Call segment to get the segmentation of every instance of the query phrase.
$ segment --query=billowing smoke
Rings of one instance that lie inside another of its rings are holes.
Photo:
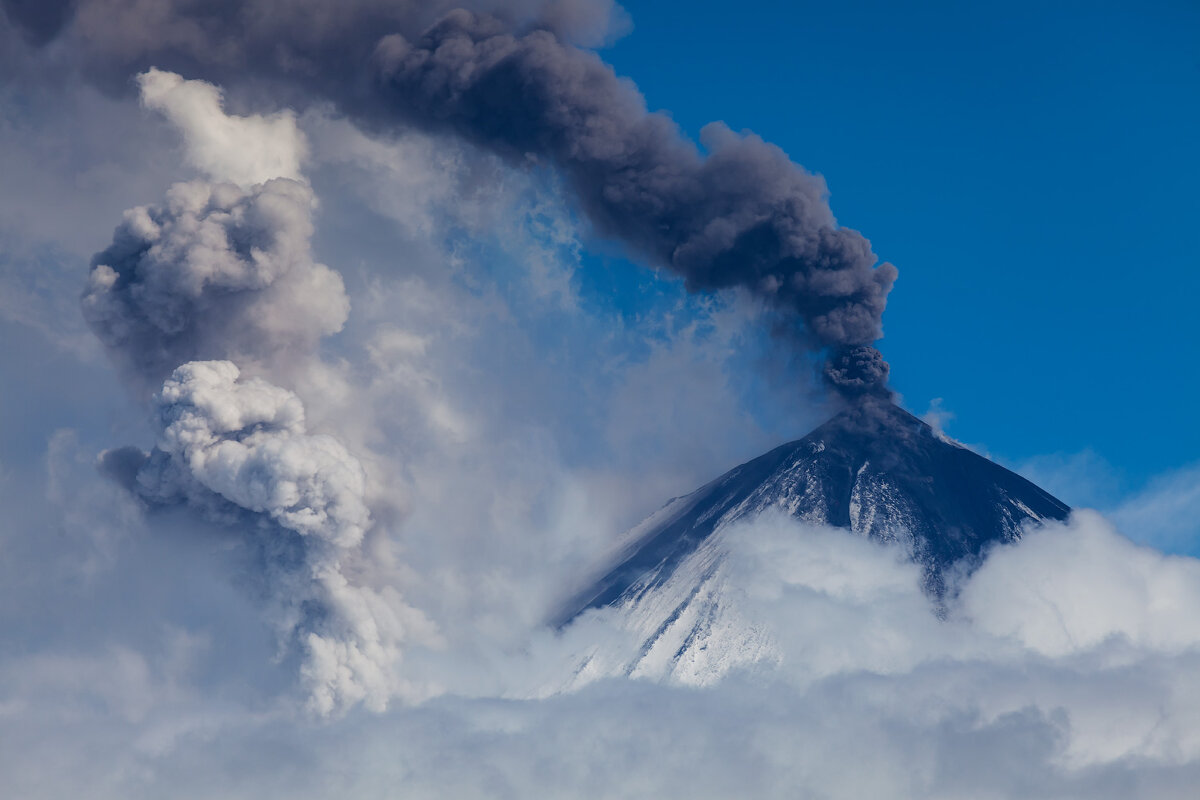
[[[603,233],[617,237],[637,252],[683,276],[693,291],[740,288],[759,296],[791,320],[790,330],[798,337],[834,351],[837,366],[829,372],[831,385],[858,393],[862,384],[882,382],[886,377],[876,358],[861,355],[882,335],[881,316],[897,271],[889,264],[878,265],[865,237],[835,225],[822,180],[793,164],[780,149],[750,134],[740,135],[717,123],[702,132],[703,156],[666,115],[648,113],[637,89],[593,54],[564,44],[548,30],[515,35],[492,18],[460,10],[451,13],[414,42],[394,34],[382,40],[375,56],[384,92],[397,114],[421,125],[448,129],[518,161],[532,154],[560,168],[589,216]]]
[[[322,336],[341,330],[349,307],[340,275],[313,260],[310,247],[314,198],[310,187],[295,180],[279,178],[245,188],[226,182],[195,181],[173,185],[162,204],[131,209],[115,232],[112,245],[95,256],[83,302],[84,317],[121,368],[151,387],[176,367],[189,360],[223,358],[261,360],[286,358],[289,353],[311,351]]]
[[[299,170],[308,146],[291,112],[243,117],[223,113],[221,92],[212,84],[153,69],[137,76],[143,105],[164,115],[183,134],[185,159],[209,178],[172,185],[163,203],[129,209],[106,250],[95,255],[83,301],[84,317],[122,370],[153,391],[176,366],[191,360],[220,359],[278,364],[314,351],[321,337],[341,330],[350,308],[340,274],[315,261],[311,248],[316,197]]]
[[[824,369],[824,376],[827,382],[844,396],[849,397],[873,394],[889,394],[886,385],[890,367],[876,348],[865,345],[841,349],[829,359]]]
[[[398,122],[458,135],[519,165],[546,164],[560,171],[597,231],[620,241],[636,256],[682,276],[691,291],[743,290],[759,298],[779,317],[775,324],[795,345],[828,352],[827,384],[846,396],[886,392],[881,358],[864,350],[882,336],[881,317],[897,270],[887,262],[880,265],[863,235],[837,225],[828,205],[824,181],[793,163],[783,151],[753,135],[736,133],[717,122],[703,129],[700,151],[664,113],[649,113],[637,89],[594,54],[570,42],[594,42],[614,25],[611,3],[486,2],[447,12],[444,4],[385,3],[361,0],[326,18],[305,4],[260,0],[237,10],[171,2],[135,25],[120,23],[134,12],[134,3],[83,1],[62,36],[83,48],[84,58],[108,68],[146,64],[159,56],[222,75],[237,67],[333,100],[357,118],[377,128]]]
[[[358,545],[371,521],[363,498],[365,479],[362,468],[334,437],[306,435],[303,405],[293,393],[257,378],[238,382],[239,370],[231,361],[189,362],[176,369],[153,400],[158,432],[156,448],[148,464],[137,474],[140,487],[145,495],[162,499],[194,494],[193,489],[214,493],[239,507],[268,516],[279,525],[342,550]]]
[[[300,76],[308,83],[322,85],[344,96],[353,91],[350,82],[381,35],[392,32],[416,34],[456,7],[468,7],[503,19],[514,28],[535,26],[551,30],[564,39],[587,46],[599,44],[626,25],[624,12],[611,0],[345,0],[336,4],[303,0],[154,0],[0,0],[0,25],[10,21],[31,44],[42,46],[57,40],[68,42],[90,72],[89,77],[116,85],[153,62],[191,71],[199,66],[218,71],[220,79],[248,73]]]
[[[156,447],[147,455],[128,447],[103,454],[100,465],[153,506],[187,505],[220,522],[232,522],[252,531],[251,545],[260,552],[270,611],[285,646],[301,648],[305,656],[302,671],[313,710],[325,715],[360,702],[378,711],[393,697],[416,692],[399,678],[400,646],[412,627],[427,628],[418,614],[407,607],[394,588],[376,590],[351,583],[343,569],[355,556],[371,520],[364,496],[366,480],[362,466],[335,437],[307,433],[302,402],[291,392],[256,378],[241,380],[237,366],[227,361],[185,363],[176,369],[153,400],[157,430]]]
[[[183,505],[246,533],[246,544],[260,564],[261,593],[286,653],[299,652],[311,709],[325,715],[362,703],[378,711],[396,696],[412,696],[419,691],[399,678],[400,644],[415,628],[430,629],[392,587],[373,588],[362,581],[355,563],[372,520],[366,501],[367,476],[361,464],[337,438],[307,432],[303,403],[294,393],[259,377],[243,378],[235,361],[276,372],[291,358],[311,367],[320,337],[340,330],[350,310],[341,277],[311,256],[315,195],[299,171],[306,144],[290,112],[262,118],[225,115],[220,92],[211,85],[154,69],[138,77],[145,106],[163,112],[182,132],[187,160],[213,178],[172,185],[163,204],[129,210],[110,247],[95,257],[83,301],[84,316],[119,366],[144,388],[161,384],[151,403],[157,442],[149,454],[128,446],[104,453],[99,466],[155,509]]]

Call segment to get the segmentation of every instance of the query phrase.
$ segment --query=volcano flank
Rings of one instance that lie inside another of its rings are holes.
[[[1066,519],[1071,508],[1034,484],[944,436],[891,402],[868,398],[837,415],[800,440],[785,444],[732,470],[690,494],[671,501],[627,535],[626,544],[604,573],[566,604],[555,621],[560,627],[590,608],[630,606],[665,583],[714,534],[729,525],[774,509],[808,523],[834,526],[860,536],[902,544],[924,571],[926,591],[939,601],[947,590],[947,573],[953,568],[969,569],[979,562],[990,545],[1020,539],[1024,525]]]

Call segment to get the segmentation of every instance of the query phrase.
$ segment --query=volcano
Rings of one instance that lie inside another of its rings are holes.
[[[732,470],[690,494],[675,499],[627,534],[618,554],[595,580],[564,606],[554,621],[560,628],[591,608],[644,606],[668,581],[678,584],[681,565],[697,559],[712,537],[727,526],[772,510],[812,523],[843,528],[856,535],[900,544],[923,569],[926,591],[936,600],[943,598],[951,569],[971,570],[991,544],[1015,541],[1027,525],[1067,518],[1070,508],[1038,486],[949,439],[893,403],[871,399],[843,411],[805,437],[779,447]],[[709,552],[693,584],[713,574],[721,555]],[[665,610],[663,624],[677,626],[687,615],[682,605]],[[705,593],[694,584],[679,599],[686,606]]]

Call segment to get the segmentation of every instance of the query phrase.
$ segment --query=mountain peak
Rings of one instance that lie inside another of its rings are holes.
[[[866,397],[827,421],[804,438],[790,442],[739,466],[687,496],[675,499],[628,534],[624,547],[603,574],[564,607],[556,622],[563,625],[588,608],[626,604],[667,581],[679,565],[718,529],[774,508],[806,522],[845,528],[855,534],[903,544],[925,571],[926,590],[939,599],[946,591],[946,572],[956,565],[973,566],[991,544],[1019,539],[1025,523],[1066,519],[1069,507],[1027,480],[937,433],[933,428],[889,401]]]

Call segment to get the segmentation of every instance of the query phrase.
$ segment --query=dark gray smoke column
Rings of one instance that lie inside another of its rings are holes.
[[[155,0],[151,15],[140,0],[57,0],[35,14],[24,0],[0,0],[10,20],[23,26],[30,41],[53,40],[58,52],[76,58],[87,76],[110,85],[126,85],[130,74],[156,65],[223,82],[261,78],[288,85],[308,98],[331,99],[358,121],[383,130],[400,122],[456,134],[522,165],[542,163],[561,172],[598,230],[625,243],[634,255],[679,273],[694,292],[739,287],[763,299],[778,314],[778,328],[804,348],[828,351],[826,381],[845,396],[885,392],[886,366],[871,344],[882,336],[881,317],[897,271],[888,263],[879,264],[861,234],[837,226],[827,202],[824,181],[791,162],[781,150],[752,135],[736,134],[718,122],[702,131],[700,151],[664,113],[649,113],[634,83],[620,78],[595,54],[570,43],[601,40],[614,6],[610,0],[459,0],[479,11],[446,11],[446,0]]]
[[[828,384],[835,389],[843,396],[849,398],[868,396],[883,397],[890,400],[891,392],[886,386],[890,367],[877,349],[867,344],[853,347],[842,348],[831,354],[823,370],[823,376]]]
[[[395,113],[428,128],[449,130],[517,161],[543,158],[562,172],[588,215],[602,233],[616,237],[641,254],[683,276],[690,290],[701,291],[740,287],[761,298],[786,317],[783,328],[806,345],[831,350],[825,377],[843,395],[886,392],[887,365],[871,343],[882,336],[881,316],[897,270],[889,263],[878,264],[867,240],[856,231],[837,227],[828,205],[824,182],[790,161],[781,149],[752,135],[740,135],[717,123],[702,131],[703,156],[664,114],[648,113],[639,91],[594,54],[565,44],[545,29],[515,35],[490,17],[460,10],[450,13],[415,42],[394,34],[382,40],[375,55],[386,100]]]

